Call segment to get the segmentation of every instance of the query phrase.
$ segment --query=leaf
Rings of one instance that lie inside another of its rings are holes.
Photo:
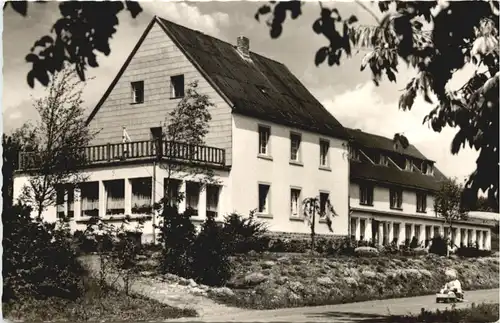
[[[321,34],[322,32],[322,23],[321,19],[317,19],[313,24],[312,29],[313,27],[313,31],[317,34]]]
[[[356,22],[358,22],[358,18],[354,15],[352,15],[348,18],[347,22],[348,24],[352,24]]]
[[[386,73],[388,77],[388,79],[392,82],[396,82],[396,75],[388,68],[386,69]]]
[[[28,2],[26,1],[9,1],[9,2],[11,6],[15,11],[23,16],[26,16],[27,14],[27,8]]]
[[[374,51],[370,52],[363,57],[362,60],[360,68],[360,71],[363,71],[366,67],[369,62],[374,55]]]
[[[271,26],[270,34],[271,38],[275,39],[279,37],[281,34],[283,29],[281,24],[275,24]]]
[[[131,14],[132,18],[136,18],[143,10],[139,3],[135,1],[126,0],[125,3],[127,9]]]
[[[271,7],[268,5],[264,5],[262,6],[258,9],[258,13],[257,14],[259,15],[263,15],[267,14],[271,12]]]
[[[325,47],[320,48],[316,53],[315,58],[315,65],[318,66],[325,61],[326,58],[329,50],[329,48],[325,46]]]

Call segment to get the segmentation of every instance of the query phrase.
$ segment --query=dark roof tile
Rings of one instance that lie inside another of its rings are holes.
[[[250,51],[250,61],[242,58],[233,45],[202,33],[160,18],[158,18],[168,35],[180,44],[181,49],[188,53],[192,58],[215,84],[234,105],[233,111],[240,114],[250,116],[284,125],[345,139],[349,136],[344,128],[301,83],[288,69],[285,65]],[[267,92],[263,94],[259,87]]]

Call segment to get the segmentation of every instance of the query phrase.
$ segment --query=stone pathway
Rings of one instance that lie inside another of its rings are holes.
[[[133,281],[130,287],[130,291],[148,298],[156,300],[164,304],[175,307],[192,309],[196,310],[200,319],[207,316],[212,317],[220,315],[228,315],[237,314],[245,310],[219,304],[206,297],[203,286],[187,286],[176,283],[163,281],[156,277],[139,277]],[[99,273],[100,267],[98,256],[93,255],[81,257],[80,259],[88,270],[95,275]],[[107,282],[111,285],[123,289],[125,285],[123,280],[115,275],[111,274],[106,277]]]

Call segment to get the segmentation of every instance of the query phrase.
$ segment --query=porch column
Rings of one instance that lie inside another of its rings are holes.
[[[491,249],[491,229],[487,229],[489,230],[484,231],[485,237],[485,244],[484,249],[489,250]]]
[[[409,239],[410,244],[412,240],[415,235],[415,225],[416,224],[412,223],[410,225],[410,237],[405,237],[405,239]]]
[[[77,219],[81,217],[81,194],[80,189],[76,188],[74,190],[74,218]]]
[[[360,229],[361,231],[360,224],[360,218],[358,217],[356,218],[355,219],[355,237],[356,241],[360,240],[361,233]]]
[[[186,181],[182,181],[180,184],[179,190],[179,194],[185,197],[179,202],[178,206],[178,209],[179,213],[183,213],[186,209]]]
[[[372,235],[372,220],[369,218],[368,217],[365,221],[365,229],[364,236],[366,241],[370,241],[371,239],[373,242],[374,237]]]
[[[480,230],[476,230],[476,240],[477,246],[479,249],[483,249],[482,240],[482,231]]]
[[[99,217],[104,217],[106,214],[106,196],[107,196],[105,188],[104,181],[99,181]]]
[[[129,179],[124,179],[124,203],[125,215],[131,215],[132,213],[132,181]]]
[[[404,222],[400,222],[399,225],[398,246],[399,245],[404,244],[405,240],[406,230],[406,223]]]
[[[475,245],[477,240],[476,237],[476,230],[472,229],[471,232],[472,230],[472,237],[470,239],[473,245]]]
[[[452,237],[453,241],[452,241],[455,246],[460,246],[460,241],[459,237],[460,233],[460,229],[456,227],[455,226],[452,230]]]
[[[379,222],[378,229],[378,245],[382,245],[383,244],[384,234],[384,228],[386,225],[386,223],[384,222]]]
[[[426,228],[425,225],[418,225],[420,230],[419,231],[419,236],[417,238],[419,246],[421,243],[424,244],[425,244],[425,232]]]
[[[199,199],[198,204],[198,216],[202,218],[206,218],[206,211],[207,193],[207,189],[206,185],[200,185]]]
[[[463,229],[463,233],[464,233],[462,237],[462,239],[464,246],[468,246],[469,237],[468,236],[468,231],[467,229]]]
[[[395,222],[391,221],[389,221],[387,222],[388,228],[388,244],[391,244],[393,239],[393,233],[394,235],[393,228],[393,223]]]

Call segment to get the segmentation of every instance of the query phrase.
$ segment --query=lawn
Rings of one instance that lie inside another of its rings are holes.
[[[332,258],[302,254],[264,253],[255,255],[243,255],[232,257],[233,274],[227,285],[235,293],[222,296],[209,294],[214,299],[219,302],[243,308],[264,309],[335,304],[378,299],[416,296],[434,293],[446,282],[445,270],[449,268],[456,269],[464,290],[498,288],[499,258],[454,259],[429,255],[415,258],[395,257],[340,257]]]
[[[57,298],[51,298],[43,300],[37,300],[31,299],[20,302],[3,304],[3,315],[8,319],[15,321],[106,321],[134,322],[141,321],[162,320],[166,319],[184,317],[193,317],[197,315],[195,311],[190,309],[182,309],[171,307],[149,299],[135,295],[128,296],[121,292],[111,289],[104,291],[91,279],[86,282],[85,294],[80,298],[74,301]]]

